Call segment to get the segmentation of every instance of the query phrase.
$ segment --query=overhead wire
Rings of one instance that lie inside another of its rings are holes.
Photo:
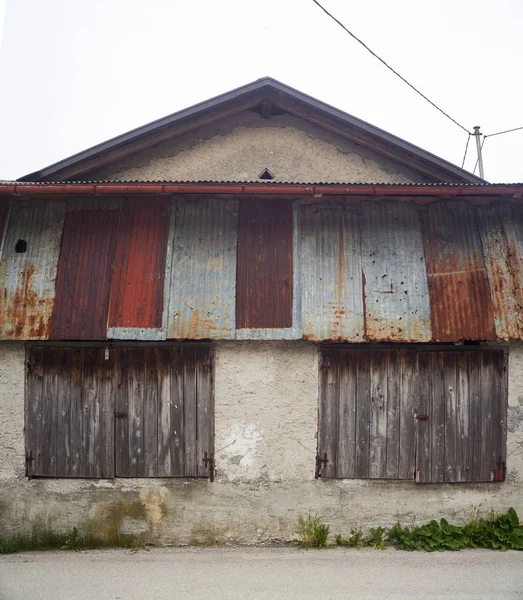
[[[470,135],[470,131],[433,102],[393,68],[383,59],[372,50],[360,39],[353,33],[339,20],[335,17],[317,0],[312,0],[317,6],[333,20],[347,33],[367,50],[371,54],[412,89],[452,122]]]
[[[463,169],[464,167],[468,149],[469,144],[471,135],[469,132],[467,139],[464,155],[461,168]]]
[[[519,127],[511,129],[498,132],[491,134],[486,135],[485,137],[491,137],[520,130],[523,130],[523,126],[522,126],[520,127]]]

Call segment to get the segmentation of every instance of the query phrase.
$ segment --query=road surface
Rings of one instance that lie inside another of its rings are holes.
[[[428,554],[420,552],[361,550],[301,550],[290,548],[165,548],[133,553],[122,549],[75,553],[70,551],[36,552],[0,556],[0,600],[106,600],[181,599],[230,600],[306,600],[387,599],[416,600],[438,598],[477,600],[482,599],[523,599],[523,552],[502,552],[479,550]]]

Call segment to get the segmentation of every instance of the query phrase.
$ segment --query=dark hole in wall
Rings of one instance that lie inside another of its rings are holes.
[[[20,239],[16,242],[15,247],[15,252],[18,253],[25,253],[27,249],[27,241],[22,239]]]

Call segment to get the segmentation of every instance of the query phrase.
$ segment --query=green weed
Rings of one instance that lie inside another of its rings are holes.
[[[329,526],[321,522],[317,515],[313,515],[310,511],[306,516],[299,514],[297,528],[299,545],[303,548],[310,548],[314,547],[321,548],[326,547],[329,533]]]

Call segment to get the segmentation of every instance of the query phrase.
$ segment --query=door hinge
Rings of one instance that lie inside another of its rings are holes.
[[[123,419],[128,417],[128,413],[123,411],[115,411],[114,416],[119,419]]]
[[[34,457],[31,449],[28,453],[26,449],[25,460],[25,472],[26,476],[27,476],[31,475],[30,474],[29,470],[33,468]]]
[[[213,455],[208,453],[209,452],[204,452],[203,462],[205,466],[205,467],[210,469],[210,473],[209,477],[211,482],[215,481],[214,480],[214,459]]]
[[[420,415],[416,414],[415,417],[416,420],[419,421],[425,421],[429,420],[429,416],[427,415]]]
[[[323,453],[322,457],[320,453],[316,457],[316,462],[315,479],[317,479],[321,476],[321,472],[320,472],[322,468],[326,468],[328,462],[329,462],[328,458],[327,453]]]
[[[506,475],[506,463],[501,461],[500,461],[495,469],[492,469],[492,478],[491,480],[495,482],[500,482],[505,481]]]

